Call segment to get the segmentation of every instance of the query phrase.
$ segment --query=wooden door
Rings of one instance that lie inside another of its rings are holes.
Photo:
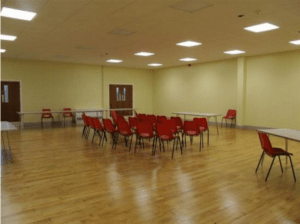
[[[111,84],[113,85],[109,85],[110,106],[110,109],[116,109],[133,108],[133,86],[131,85],[115,85]],[[125,116],[132,115],[132,111],[117,111],[117,114]]]
[[[19,120],[19,116],[16,112],[20,112],[20,83],[18,82],[13,82],[1,81],[1,121],[16,122],[20,121]]]

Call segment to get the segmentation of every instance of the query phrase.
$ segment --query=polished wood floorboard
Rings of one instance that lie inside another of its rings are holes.
[[[156,157],[151,156],[151,146],[145,140],[145,150],[138,148],[137,153],[129,152],[123,143],[119,143],[116,150],[111,149],[111,140],[102,147],[98,147],[98,138],[92,145],[90,137],[88,141],[81,137],[82,127],[68,128],[26,130],[22,132],[11,132],[10,137],[14,160],[13,164],[6,162],[2,165],[2,212],[2,224],[99,224],[128,223],[200,224],[214,224],[281,223],[300,223],[300,143],[289,141],[289,151],[294,153],[293,160],[298,182],[294,182],[290,165],[284,162],[284,173],[281,172],[278,160],[275,162],[267,183],[264,180],[272,159],[266,156],[263,165],[255,175],[255,170],[262,151],[256,131],[224,128],[220,129],[220,135],[216,135],[216,129],[212,127],[209,147],[205,139],[205,147],[199,152],[199,138],[195,139],[191,146],[189,141],[182,156],[178,150],[171,160],[171,144],[165,152],[157,152]],[[284,147],[284,139],[271,137],[272,146]]]

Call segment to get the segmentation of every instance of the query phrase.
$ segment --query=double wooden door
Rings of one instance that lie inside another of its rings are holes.
[[[120,85],[112,84],[110,85],[109,86],[110,105],[110,109],[116,109],[133,108],[133,86],[131,85]],[[117,114],[125,116],[132,115],[132,110],[130,111],[117,111]]]
[[[15,82],[1,81],[1,121],[16,122],[20,121],[19,120],[19,116],[16,112],[20,112],[20,82]]]

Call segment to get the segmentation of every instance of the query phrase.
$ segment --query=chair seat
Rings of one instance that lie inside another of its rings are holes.
[[[120,131],[120,134],[123,135],[131,135],[134,134],[130,131],[131,132],[127,131]]]
[[[199,128],[201,132],[203,132],[207,130],[208,130],[208,128],[202,127]]]
[[[192,136],[198,136],[196,135],[200,134],[195,131],[187,131],[186,134]]]
[[[286,155],[284,156],[292,155],[293,155],[293,154],[286,151],[280,148],[273,148],[273,152],[271,153],[267,153],[269,152],[265,151],[268,155],[272,157],[280,155]]]
[[[148,133],[141,133],[140,136],[144,138],[152,138],[153,137],[153,133],[152,135]]]
[[[165,140],[172,140],[176,137],[174,135],[170,136],[166,135],[162,135],[161,134],[160,139]]]

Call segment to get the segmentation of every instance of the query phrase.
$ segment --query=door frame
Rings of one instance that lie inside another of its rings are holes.
[[[1,82],[19,82],[20,92],[20,112],[23,112],[23,108],[22,97],[22,81],[20,80],[6,79],[2,80],[4,79],[1,79]],[[15,122],[13,123],[18,123],[18,124],[22,121],[20,120],[19,122]]]
[[[131,85],[132,87],[132,109],[135,109],[134,104],[134,84],[130,83],[129,84],[125,83],[108,83],[108,96],[109,94],[108,108],[111,109],[110,106],[110,94],[109,90],[110,92],[109,87],[111,85]],[[134,114],[133,110],[132,113],[133,114]]]

